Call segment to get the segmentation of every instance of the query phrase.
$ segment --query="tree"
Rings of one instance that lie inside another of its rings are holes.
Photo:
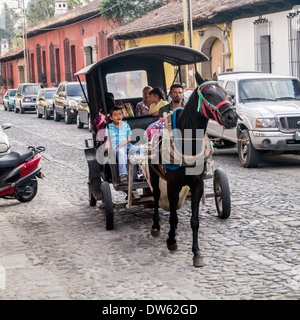
[[[26,14],[29,27],[37,23],[38,21],[45,20],[54,16],[55,8],[55,0],[31,0],[28,4],[26,12]],[[90,0],[68,0],[68,8],[69,10],[74,9],[74,8],[90,2]]]
[[[48,19],[49,18],[54,16],[54,0],[31,0],[28,4],[26,12],[27,21],[29,26],[31,26],[35,24],[39,21]]]
[[[165,3],[165,0],[147,0],[149,1],[141,0],[100,0],[100,10],[105,18],[113,20],[114,22],[118,22],[122,24],[127,23],[140,17],[146,14],[151,11],[160,7]]]
[[[7,4],[5,2],[4,5],[3,9],[1,13],[0,37],[0,39],[7,39],[9,42],[11,46],[12,42],[12,41],[16,35],[17,31],[16,30],[16,22],[19,18],[17,13],[12,9],[8,8]]]
[[[82,6],[82,5],[90,2],[90,0],[68,0],[68,9],[71,10],[69,9],[74,9],[75,7]]]

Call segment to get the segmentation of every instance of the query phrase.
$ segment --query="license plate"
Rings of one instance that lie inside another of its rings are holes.
[[[295,132],[295,140],[300,140],[300,132]]]

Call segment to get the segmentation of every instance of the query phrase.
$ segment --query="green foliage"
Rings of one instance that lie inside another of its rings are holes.
[[[26,14],[28,26],[31,26],[37,23],[38,21],[45,20],[53,16],[54,16],[54,0],[31,0],[28,4],[26,12]]]
[[[55,0],[30,0],[27,7],[26,14],[29,27],[37,23],[38,21],[45,20],[54,16],[55,8]],[[74,8],[90,2],[90,0],[68,0],[68,8],[69,10],[74,9]]]
[[[166,2],[163,0],[147,0],[149,1],[141,0],[100,0],[100,10],[105,18],[110,19],[114,21],[118,21],[119,23],[123,24],[136,19],[149,12],[162,6]]]
[[[84,4],[86,4],[90,2],[92,0],[68,0],[68,9],[74,9],[75,7],[82,6]]]
[[[17,21],[19,17],[15,10],[13,9],[8,8],[7,4],[5,2],[1,14],[0,37],[0,39],[7,39],[9,42],[11,46],[12,42],[12,41],[15,37],[17,33],[16,27],[16,21]]]

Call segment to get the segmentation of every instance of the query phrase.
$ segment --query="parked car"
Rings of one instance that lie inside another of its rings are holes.
[[[5,94],[3,100],[4,110],[7,111],[12,111],[14,109],[14,105],[15,97],[17,89],[9,89]]]
[[[58,87],[56,92],[53,98],[53,103],[54,121],[60,121],[64,117],[65,123],[69,124],[76,120],[77,111],[76,107],[83,93],[80,84],[77,82],[61,82]],[[83,81],[82,85],[84,90],[86,89],[86,85]]]
[[[37,97],[36,104],[37,117],[41,119],[43,115],[46,120],[50,120],[53,115],[53,97],[57,89],[58,88],[41,88],[39,92]]]
[[[35,106],[37,95],[39,91],[42,87],[43,86],[39,84],[29,83],[22,83],[18,86],[15,98],[15,112],[18,113],[23,113],[26,111],[33,111],[35,110]]]
[[[289,153],[293,153],[300,154],[300,82],[297,78],[263,73],[254,73],[232,72],[222,74],[218,76],[218,80],[227,91],[231,97],[235,108],[241,118],[236,129],[227,129],[223,130],[216,122],[210,121],[208,127],[208,132],[209,136],[221,138],[233,143],[237,143],[239,158],[242,166],[249,168],[258,166],[262,152],[271,152],[276,154]]]
[[[82,128],[83,128],[85,124],[88,125],[88,128],[91,133],[92,128],[90,112],[88,104],[86,100],[86,96],[83,94],[77,106],[77,127],[81,129]],[[88,94],[86,93],[85,93],[86,95]]]

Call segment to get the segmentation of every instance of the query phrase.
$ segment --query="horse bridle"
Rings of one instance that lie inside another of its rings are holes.
[[[232,104],[230,101],[226,100],[222,101],[218,104],[216,106],[209,102],[204,96],[202,92],[205,87],[209,85],[215,85],[221,88],[219,84],[217,82],[213,81],[207,81],[198,86],[197,91],[199,98],[197,111],[204,115],[208,120],[209,118],[207,114],[206,108],[211,112],[213,116],[215,121],[219,124],[222,125],[219,120],[218,115],[221,120],[221,118],[223,114],[224,113],[230,109],[233,109]],[[231,106],[230,107],[222,112],[219,110],[221,106],[225,105],[223,104],[228,104]]]

